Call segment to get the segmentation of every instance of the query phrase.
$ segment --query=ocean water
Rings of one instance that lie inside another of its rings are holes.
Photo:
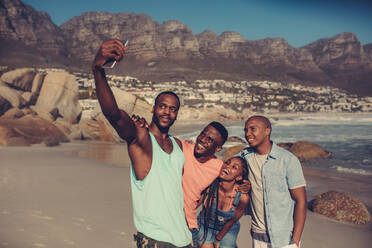
[[[271,119],[273,128],[271,137],[274,142],[279,143],[284,142],[309,141],[317,144],[321,146],[332,153],[332,158],[328,159],[324,159],[307,162],[302,162],[303,166],[318,167],[334,170],[345,173],[372,175],[372,113],[367,114],[321,115],[308,115],[302,116],[280,117]],[[244,121],[237,123],[226,125],[230,136],[237,136],[244,139]],[[194,140],[201,130],[181,135],[180,138]],[[225,144],[228,146],[232,144]]]

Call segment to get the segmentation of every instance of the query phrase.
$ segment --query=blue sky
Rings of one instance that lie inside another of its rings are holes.
[[[143,13],[148,15],[154,20],[160,23],[169,20],[178,20],[190,27],[195,35],[207,29],[214,31],[218,35],[225,31],[235,31],[239,33],[247,40],[256,40],[271,37],[280,37],[286,39],[291,46],[298,47],[303,46],[322,38],[328,38],[343,32],[354,32],[362,44],[372,43],[372,1],[366,0],[323,0],[310,0],[306,1],[296,0],[186,0],[101,0],[22,0],[36,9],[48,12],[55,23],[59,26],[74,16],[79,16],[82,12],[97,11],[106,11],[114,13],[126,12]]]

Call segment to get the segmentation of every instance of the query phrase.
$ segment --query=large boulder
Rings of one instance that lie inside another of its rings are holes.
[[[294,154],[300,161],[304,161],[314,159],[324,159],[329,158],[332,156],[331,152],[327,151],[322,147],[318,145],[308,141],[297,141],[299,142],[291,143],[283,143],[277,144],[287,150],[288,150]]]
[[[94,110],[90,114],[91,120],[82,120],[80,124],[82,132],[78,133],[74,132],[72,135],[73,139],[80,137],[87,139],[99,139],[104,141],[115,142],[120,142],[121,138],[120,138],[115,130],[107,120],[103,114],[98,103]],[[112,91],[118,104],[119,108],[127,112],[130,116],[134,114],[142,117],[146,119],[149,124],[152,119],[152,106],[146,102],[140,99],[134,95],[120,89],[116,87],[111,87]]]
[[[35,115],[27,115],[23,117],[18,119],[0,118],[0,145],[6,146],[13,145],[27,145],[43,143],[51,144],[51,138],[53,141],[53,143],[60,142],[64,142],[68,141],[67,137],[63,132],[50,122],[46,120]]]
[[[33,81],[36,74],[36,72],[32,69],[25,68],[21,69],[18,69],[4,73],[1,77],[1,80],[6,83],[10,85],[14,88],[24,91],[31,91],[31,90],[33,86]]]
[[[12,106],[10,102],[5,98],[0,95],[0,116],[1,116],[7,111],[12,108]]]
[[[5,126],[1,126],[0,124],[0,146],[29,146],[30,144],[31,143],[27,142],[25,138],[17,134],[12,128],[13,127]]]
[[[5,84],[6,83],[0,82],[0,97],[4,98],[5,99],[10,103],[12,107],[21,108],[25,106],[26,105],[26,101],[22,96],[23,91],[17,90],[10,87]]]
[[[336,220],[356,224],[365,224],[371,222],[371,215],[364,204],[359,200],[346,193],[333,191],[329,191],[318,195],[312,201],[310,207],[312,211]]]
[[[0,118],[11,119],[15,119],[23,117],[26,114],[23,111],[17,108],[12,108],[8,110],[4,115],[0,116]]]
[[[56,108],[57,108],[60,115],[67,121],[71,123],[77,123],[80,119],[82,110],[80,105],[78,101],[78,87],[75,76],[70,74],[66,72],[51,72],[46,75],[42,86],[40,92],[39,96],[36,103],[36,109],[41,109],[50,112]]]
[[[237,136],[230,136],[226,141],[226,142],[230,142],[239,143],[246,144],[246,141],[243,139]]]
[[[69,138],[71,139],[94,140],[101,140],[111,142],[119,142],[120,138],[116,132],[113,128],[108,122],[103,115],[99,115],[97,119],[98,120],[81,120],[79,124],[79,129],[75,129],[70,135]]]
[[[222,156],[222,160],[225,160],[231,157],[236,155],[242,150],[248,146],[245,145],[238,145],[230,147],[223,151]]]
[[[147,120],[148,123],[150,123],[152,119],[152,106],[146,102],[140,99],[136,96],[120,89],[116,87],[111,87],[112,90],[116,100],[119,107],[125,111],[130,115],[134,114],[139,115]]]
[[[31,91],[32,93],[36,93],[39,94],[42,86],[43,84],[44,79],[46,75],[46,73],[44,72],[40,72],[36,74],[33,80],[32,85]]]
[[[186,121],[195,120],[195,119],[200,120],[208,120],[227,121],[243,119],[245,118],[245,115],[240,114],[235,111],[231,109],[227,109],[221,106],[215,106],[208,108],[200,108],[188,107],[184,106],[186,107],[181,107],[181,108],[178,115],[178,120]]]

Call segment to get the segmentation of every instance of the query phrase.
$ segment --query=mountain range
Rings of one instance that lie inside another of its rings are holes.
[[[363,96],[372,95],[372,43],[363,46],[355,34],[348,32],[341,33],[330,38],[321,39],[300,48],[293,48],[284,38],[268,38],[260,40],[245,40],[238,32],[226,31],[219,35],[209,30],[196,34],[186,25],[176,20],[170,20],[160,24],[147,15],[131,13],[86,12],[69,20],[60,26],[55,25],[47,12],[38,11],[19,0],[0,0],[0,64],[12,67],[58,67],[80,71],[88,71],[96,52],[103,41],[116,37],[129,40],[126,57],[109,73],[134,76],[140,79],[158,82],[182,80],[189,81],[200,79],[249,80],[265,80],[313,85],[334,86]]]

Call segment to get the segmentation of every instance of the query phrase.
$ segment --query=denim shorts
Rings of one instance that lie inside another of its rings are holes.
[[[230,229],[219,243],[221,248],[236,248],[236,242],[238,234],[240,230],[240,223],[236,222]],[[215,236],[218,234],[219,230],[216,230],[212,228],[208,228],[208,232],[206,237],[204,241],[204,225],[200,223],[199,227],[199,231],[198,235],[200,244],[204,244],[213,243],[215,239]]]

